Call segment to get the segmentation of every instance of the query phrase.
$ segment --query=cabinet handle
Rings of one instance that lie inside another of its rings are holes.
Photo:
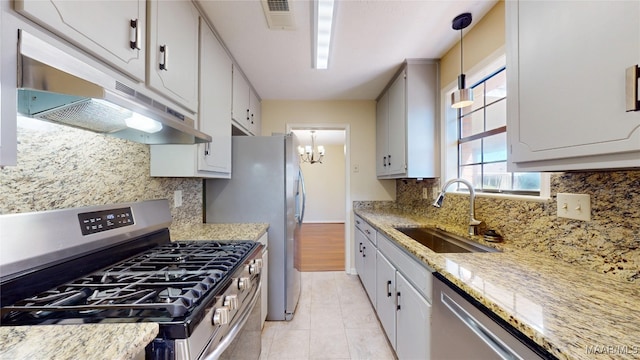
[[[397,310],[401,310],[400,299],[401,296],[401,292],[397,292],[396,302]]]
[[[640,100],[638,94],[639,89],[638,88],[640,76],[640,68],[638,65],[634,65],[626,69],[626,112],[636,111],[640,111]]]
[[[356,220],[356,224],[359,225],[360,225],[360,221],[358,220]]]
[[[363,246],[362,248],[363,243],[359,243],[359,252],[362,253],[363,251]]]
[[[249,112],[250,114],[250,110],[248,108],[246,111],[247,115],[246,116],[246,120],[249,121],[250,117]]]
[[[387,281],[387,297],[391,297],[392,295],[391,291],[391,287],[392,281],[388,280],[390,281]]]
[[[168,49],[167,45],[162,45],[159,47],[161,55],[161,60],[159,64],[159,69],[167,71],[168,53]]]
[[[367,257],[366,256],[365,249],[366,251],[366,246],[363,246],[362,249],[363,257]]]
[[[369,235],[372,233],[367,229],[366,228],[365,232],[368,236]]]
[[[131,49],[136,50],[141,50],[141,40],[140,42],[141,36],[141,27],[137,25],[139,21],[138,19],[131,19],[130,22],[130,45]]]
[[[386,161],[387,157],[385,155],[383,158],[383,166],[386,167],[387,166]]]
[[[388,165],[391,166],[391,156],[389,153],[388,158]]]
[[[210,144],[212,143],[206,143],[205,146],[204,155],[207,156],[210,154]]]

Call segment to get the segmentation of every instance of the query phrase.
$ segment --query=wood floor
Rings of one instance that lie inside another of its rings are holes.
[[[317,271],[340,271],[345,269],[345,255],[344,251],[345,245],[345,238],[344,223],[327,223],[317,224],[303,224],[301,229],[300,242],[300,247],[298,252],[299,258],[300,271],[306,272]]]

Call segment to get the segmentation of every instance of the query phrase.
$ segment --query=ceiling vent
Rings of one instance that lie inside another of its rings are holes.
[[[269,28],[273,30],[295,30],[295,22],[293,17],[293,13],[290,2],[287,0],[262,0],[262,5]]]

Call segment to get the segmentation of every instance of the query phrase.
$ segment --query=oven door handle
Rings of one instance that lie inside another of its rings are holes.
[[[256,304],[259,297],[257,296],[260,294],[262,285],[262,277],[260,274],[260,279],[258,285],[258,289],[254,292],[250,301],[250,305],[246,307],[241,315],[240,319],[228,333],[225,337],[216,347],[211,353],[209,353],[204,357],[200,360],[217,360],[233,341],[242,329],[247,321],[253,309]]]

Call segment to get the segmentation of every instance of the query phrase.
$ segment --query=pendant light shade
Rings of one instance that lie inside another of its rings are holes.
[[[461,69],[458,78],[458,90],[453,93],[451,98],[452,102],[452,108],[461,108],[469,106],[473,104],[473,93],[472,89],[467,89],[465,85],[465,75],[463,72],[463,37],[462,30],[472,23],[472,17],[471,13],[463,13],[454,18],[452,24],[452,28],[455,30],[460,30],[460,52],[461,56],[460,65]]]

